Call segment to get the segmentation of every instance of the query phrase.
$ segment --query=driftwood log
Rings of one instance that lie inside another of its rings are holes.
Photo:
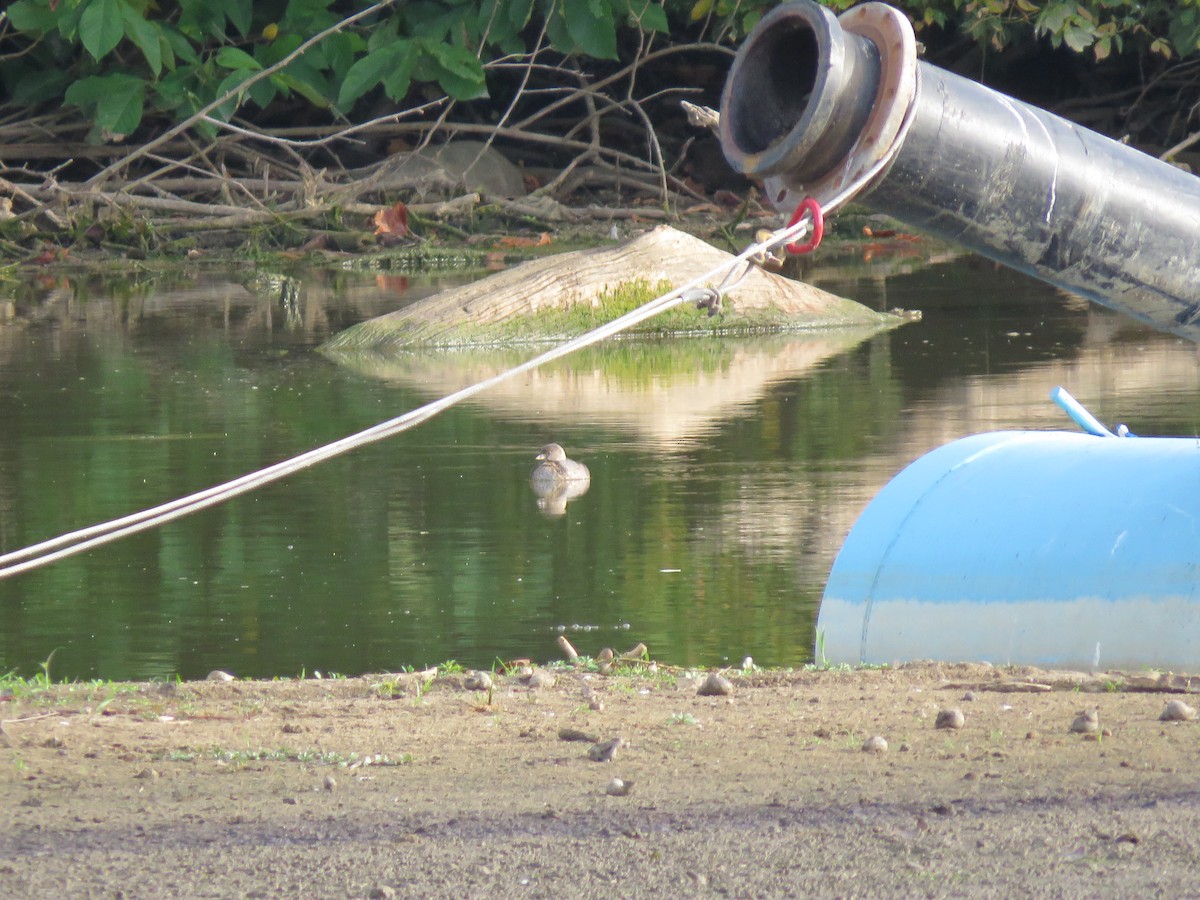
[[[733,256],[670,226],[662,226],[618,246],[569,252],[533,260],[468,285],[450,289],[406,307],[359,324],[335,336],[323,348],[330,351],[381,350],[419,346],[462,346],[564,340],[703,273],[732,262]],[[639,333],[786,330],[840,327],[888,327],[904,321],[897,316],[882,314],[809,285],[755,268],[726,298],[721,315],[713,318],[686,306],[639,326]]]

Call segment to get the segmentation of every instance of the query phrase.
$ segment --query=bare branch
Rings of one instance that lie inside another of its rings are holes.
[[[88,186],[96,186],[116,172],[184,132],[206,118],[219,107],[245,91],[251,86],[283,69],[309,49],[333,34],[340,32],[354,23],[392,5],[397,0],[381,0],[375,4],[338,22],[307,40],[278,62],[260,70],[232,89],[203,107],[191,116],[169,129],[160,136],[137,148],[122,159],[108,166],[88,180]]]

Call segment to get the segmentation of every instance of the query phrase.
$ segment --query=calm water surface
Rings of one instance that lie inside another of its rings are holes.
[[[1007,427],[1070,428],[1046,395],[1063,384],[1107,422],[1124,421],[1141,434],[1200,434],[1200,369],[1194,344],[1150,330],[971,257],[917,268],[892,260],[829,261],[806,277],[874,307],[922,308],[925,320],[885,334],[614,342],[508,384],[408,432],[209,511],[0,583],[0,670],[32,674],[53,653],[52,676],[86,678],[200,677],[217,667],[245,676],[374,672],[453,659],[478,667],[514,657],[558,658],[555,637],[564,631],[582,653],[645,642],[657,658],[680,664],[798,664],[811,660],[817,604],[837,548],[867,501],[899,469],[931,448],[968,433]],[[5,551],[210,486],[393,417],[527,357],[532,351],[440,353],[332,362],[313,349],[335,330],[428,294],[437,282],[391,275],[313,272],[300,277],[200,269],[186,276],[114,279],[52,275],[0,288],[0,550]],[[592,488],[555,518],[540,512],[526,480],[536,449],[554,439],[592,468]]]

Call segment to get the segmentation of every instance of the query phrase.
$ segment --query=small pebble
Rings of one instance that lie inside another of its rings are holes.
[[[475,670],[468,673],[464,679],[463,684],[464,688],[468,690],[481,691],[486,691],[491,689],[493,685],[491,674],[485,671]]]
[[[607,762],[613,759],[618,749],[624,744],[623,738],[617,737],[610,740],[593,744],[588,751],[588,758],[597,762]]]
[[[962,697],[962,701],[967,702],[973,702],[976,700],[976,696],[973,691],[966,691]]]
[[[611,661],[614,657],[614,651],[610,648],[603,648],[597,656],[597,662],[604,662]]]
[[[961,729],[965,723],[965,716],[959,708],[949,708],[940,711],[937,715],[934,726],[938,729]]]
[[[324,790],[328,792],[333,792],[337,786],[337,780],[331,775],[326,775],[323,781]]]
[[[697,691],[698,695],[703,696],[726,696],[732,693],[733,689],[732,683],[727,679],[718,673],[714,672],[709,674]]]
[[[1159,717],[1160,721],[1190,721],[1195,719],[1197,715],[1196,710],[1180,700],[1177,699],[1168,701]]]
[[[541,669],[533,671],[527,681],[528,687],[532,689],[546,688],[553,687],[555,683],[555,677],[550,673]]]
[[[1098,709],[1084,710],[1075,718],[1070,727],[1070,733],[1087,734],[1096,734],[1099,730],[1099,724]]]
[[[213,670],[206,676],[206,680],[211,681],[229,682],[234,680],[234,676],[222,670]]]
[[[370,900],[390,900],[397,896],[396,890],[389,886],[378,886],[370,891],[369,896]]]
[[[606,787],[606,794],[610,796],[625,796],[629,794],[633,786],[633,781],[626,781],[619,778],[613,778]]]
[[[888,749],[888,743],[884,737],[876,735],[866,739],[862,746],[862,751],[870,753],[886,753]]]

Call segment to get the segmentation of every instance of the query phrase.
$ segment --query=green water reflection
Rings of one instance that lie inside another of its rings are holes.
[[[1185,431],[1198,410],[1194,347],[1097,312],[1028,282],[963,261],[888,278],[829,272],[832,285],[880,306],[925,307],[926,321],[884,335],[614,344],[560,363],[392,439],[188,519],[0,583],[0,670],[30,674],[55,650],[52,675],[85,678],[198,677],[217,667],[247,676],[376,671],[451,659],[485,667],[498,657],[554,658],[560,629],[586,654],[645,641],[658,658],[677,663],[797,665],[811,659],[817,601],[839,543],[866,502],[902,465],[944,440],[990,427],[1063,427],[1044,395],[1061,382],[1100,412]],[[390,418],[525,356],[485,353],[333,362],[313,350],[324,337],[346,324],[416,298],[433,287],[418,281],[318,271],[299,280],[199,271],[183,279],[110,282],[63,277],[9,287],[0,322],[0,546],[4,551],[207,487]],[[541,515],[526,480],[535,451],[555,439],[592,469],[591,489],[556,519]]]

